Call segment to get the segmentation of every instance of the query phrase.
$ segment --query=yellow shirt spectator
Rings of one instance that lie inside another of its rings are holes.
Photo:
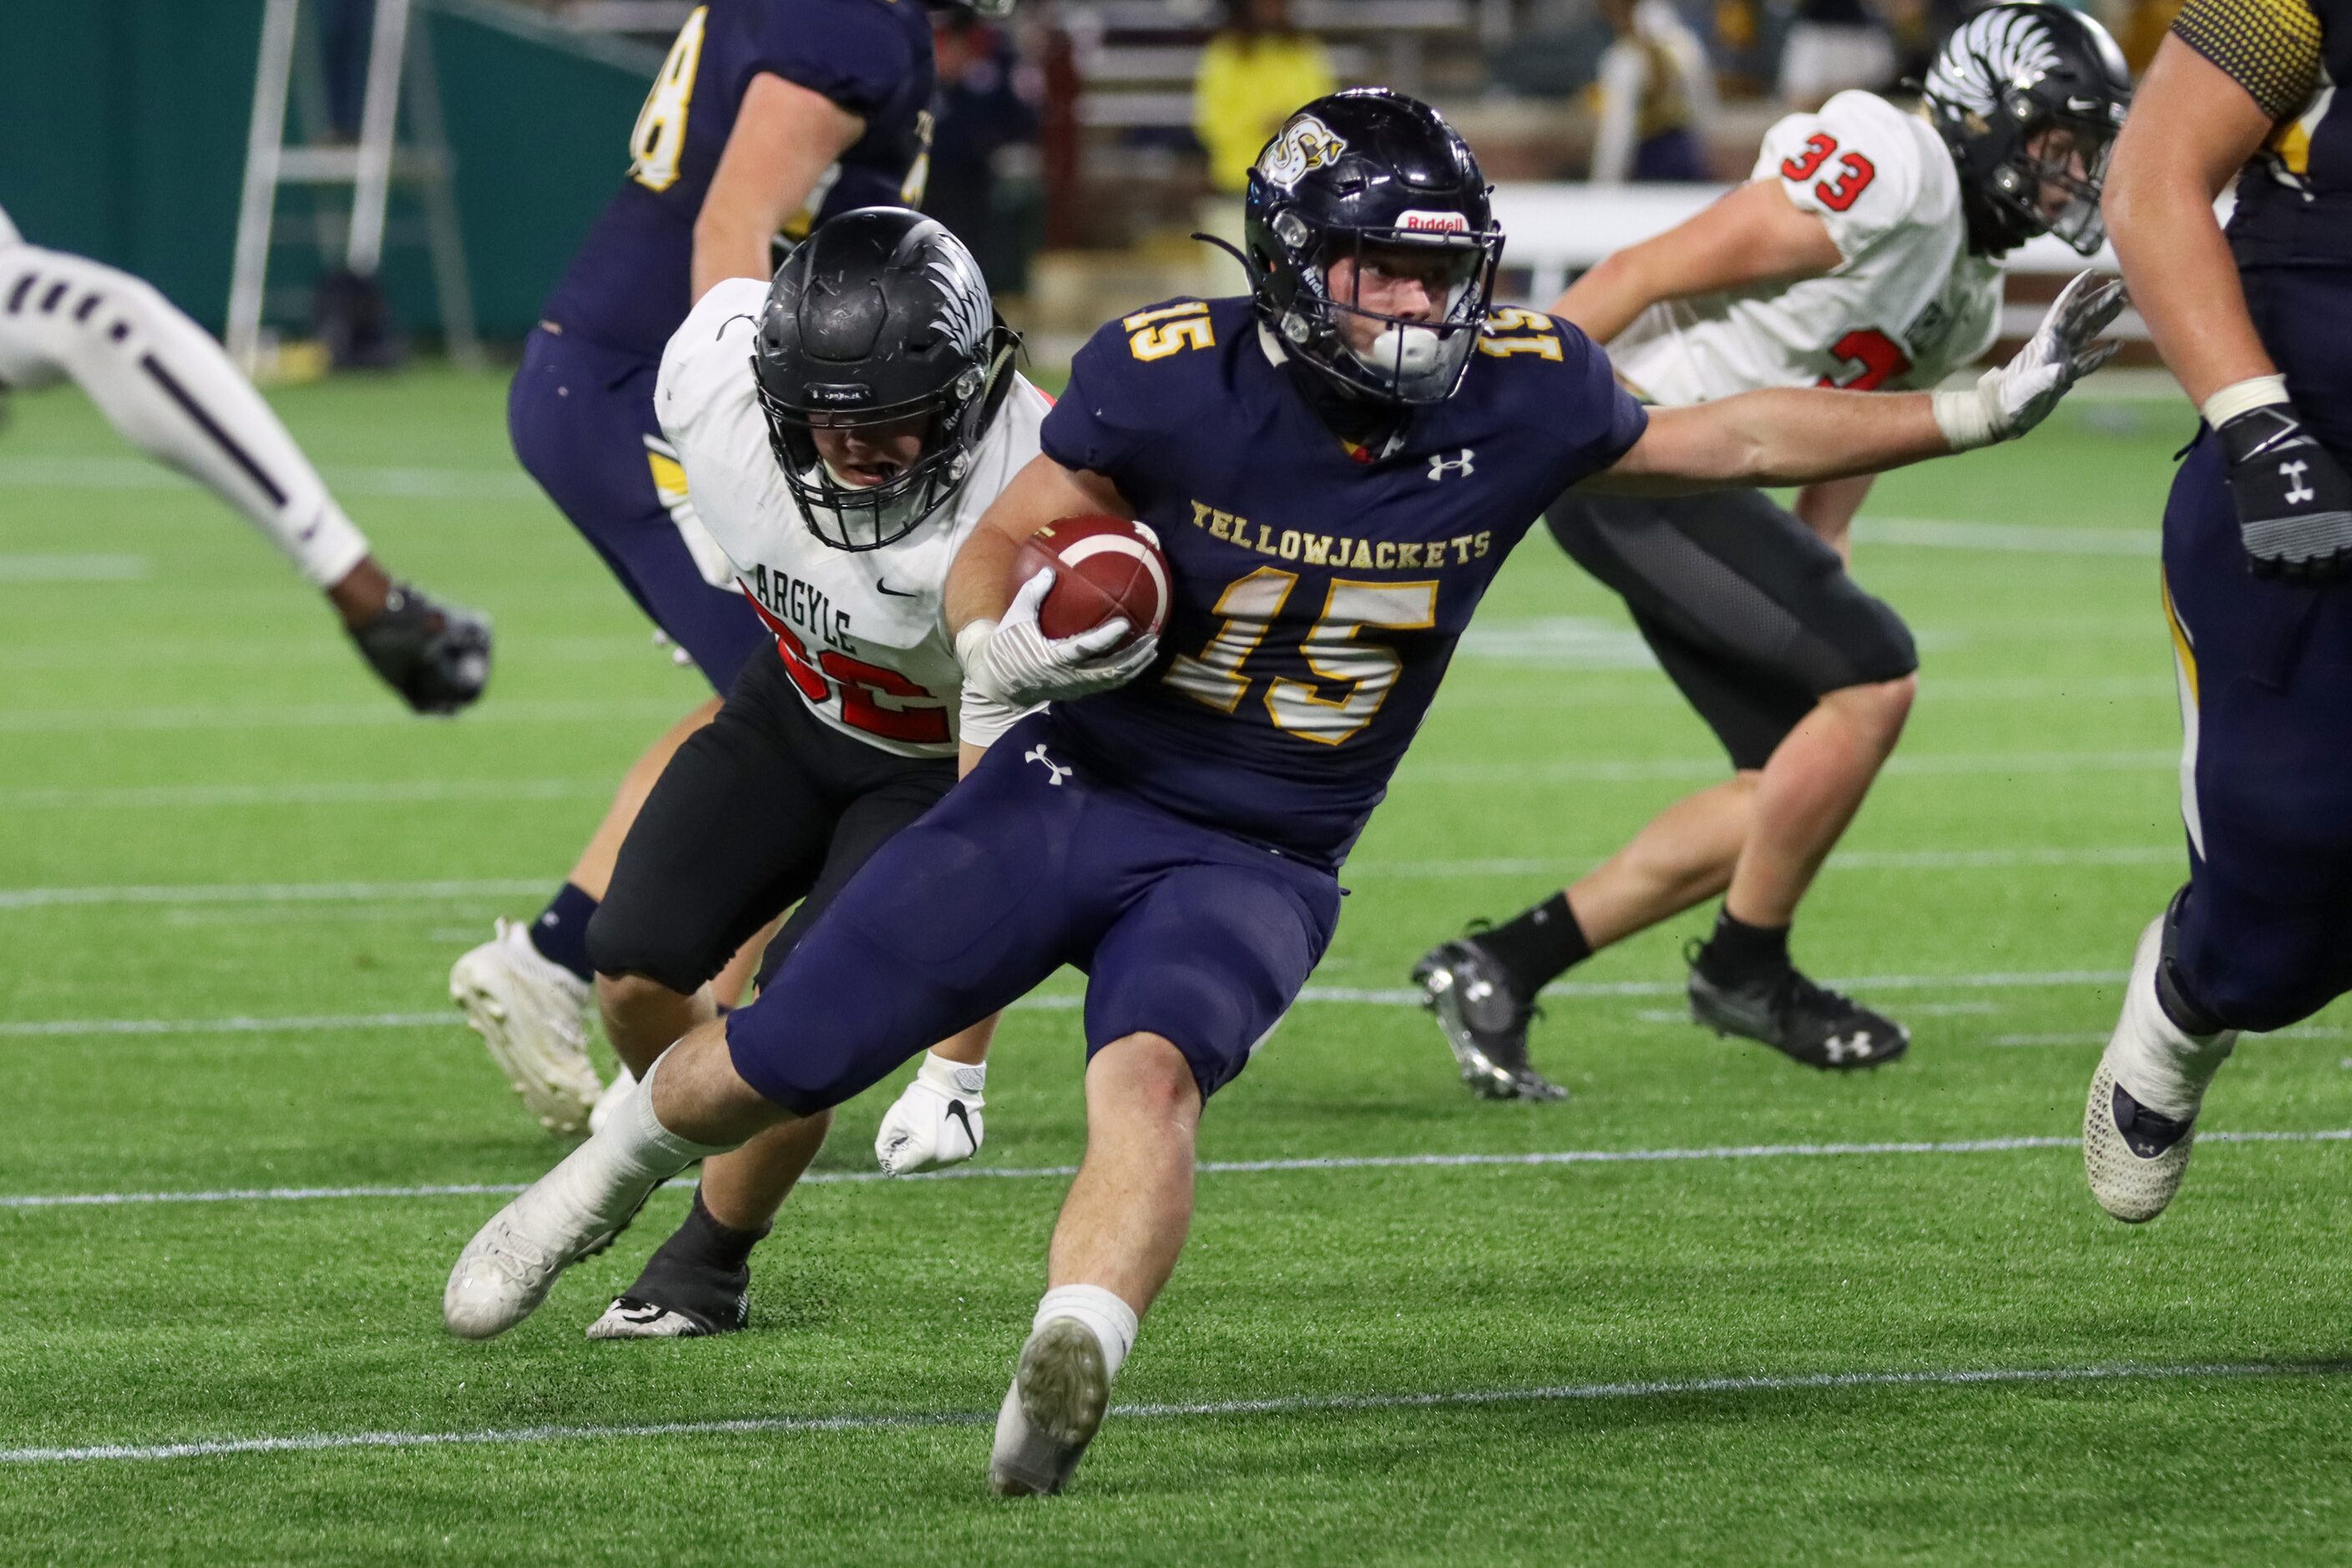
[[[1215,35],[1205,47],[1194,87],[1194,130],[1207,153],[1211,184],[1221,193],[1244,191],[1249,168],[1266,142],[1294,110],[1335,89],[1336,84],[1324,47],[1311,37],[1261,21],[1257,26],[1230,26]],[[1250,7],[1261,19],[1271,10],[1278,18],[1281,7],[1260,0]]]

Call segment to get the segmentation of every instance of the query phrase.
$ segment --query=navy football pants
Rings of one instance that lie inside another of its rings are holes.
[[[714,587],[705,579],[656,487],[649,437],[667,451],[653,408],[656,363],[541,328],[531,331],[509,393],[509,415],[511,441],[521,463],[594,549],[647,616],[692,658],[717,692],[728,692],[749,657],[770,640],[748,601],[731,590]]]
[[[2165,518],[2163,564],[2181,679],[2185,741],[2182,806],[2192,848],[2189,891],[2178,932],[2179,979],[2189,999],[2228,1026],[2254,1031],[2279,1028],[2305,1017],[2352,987],[2352,584],[2314,589],[2258,578],[2248,572],[2226,483],[2226,460],[2215,436],[2202,431],[2175,479]]]
[[[1341,893],[1332,875],[1148,805],[1074,768],[1046,713],[1024,721],[992,747],[981,765],[938,805],[877,851],[801,940],[754,1005],[729,1015],[727,1034],[736,1070],[767,1100],[802,1114],[845,1102],[923,1049],[1021,998],[1066,963],[1089,974],[1084,1016],[1088,1054],[1137,1031],[1168,1037],[1184,1055],[1204,1099],[1234,1078],[1295,999],[1330,940]]]

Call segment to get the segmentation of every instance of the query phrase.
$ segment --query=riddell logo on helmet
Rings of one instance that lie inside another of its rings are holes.
[[[1459,213],[1416,210],[1410,210],[1400,215],[1395,226],[1401,230],[1412,232],[1456,234],[1469,232],[1470,225],[1466,216]]]

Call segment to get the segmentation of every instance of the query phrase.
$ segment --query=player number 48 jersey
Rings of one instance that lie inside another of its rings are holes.
[[[663,356],[655,394],[656,412],[678,455],[698,519],[734,564],[738,581],[776,641],[792,679],[814,712],[829,724],[883,750],[908,755],[952,755],[956,748],[961,673],[942,618],[944,584],[950,563],[990,502],[1039,451],[1039,430],[1050,403],[1042,393],[1017,376],[974,456],[969,478],[949,502],[903,539],[878,549],[852,552],[825,544],[808,529],[777,465],[749,362],[768,286],[740,278],[714,285],[689,314]]]
[[[1832,272],[1791,283],[1773,282],[1653,306],[1610,345],[1620,374],[1638,394],[1664,405],[1687,405],[1763,387],[1832,385],[1859,389],[1929,387],[1990,349],[1999,326],[2002,278],[1997,262],[1969,254],[1958,176],[1948,153],[1930,124],[1874,94],[1850,90],[1832,97],[1818,114],[1789,115],[1769,132],[1750,178],[1775,179],[1796,206],[1822,219],[1844,259]]]

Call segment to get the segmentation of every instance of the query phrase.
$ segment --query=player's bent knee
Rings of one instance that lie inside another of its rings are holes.
[[[1195,1068],[1184,1052],[1168,1037],[1150,1031],[1136,1031],[1113,1041],[1095,1052],[1087,1066],[1088,1087],[1100,1083],[1113,1094],[1117,1110],[1152,1120],[1186,1116],[1200,1106],[1203,1099]]]
[[[1891,747],[1904,727],[1916,699],[1918,682],[1916,673],[1891,679],[1854,685],[1829,693],[1823,700],[1864,729],[1881,747]]]
[[[629,1018],[652,1010],[673,1008],[692,1000],[693,992],[681,992],[659,981],[640,974],[599,973],[594,981],[599,1005],[608,1017]]]
[[[642,983],[680,994],[691,995],[716,972],[706,944],[696,941],[677,921],[640,918],[609,896],[590,920],[586,934],[586,952],[599,980],[600,999],[604,981]]]

